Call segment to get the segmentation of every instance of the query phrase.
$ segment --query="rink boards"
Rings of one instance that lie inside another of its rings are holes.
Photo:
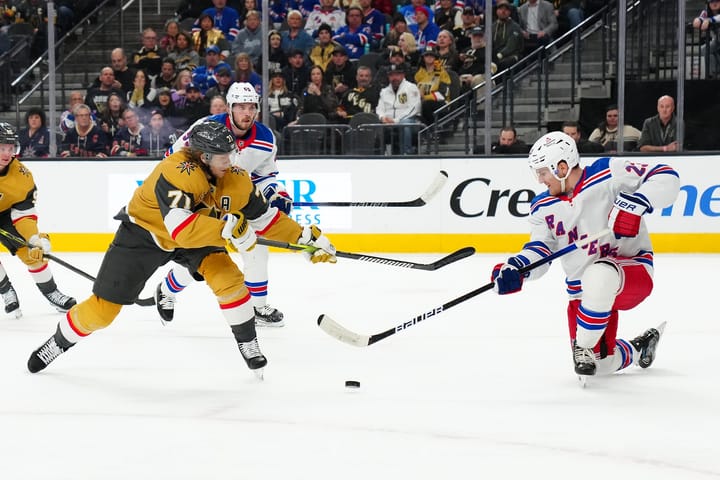
[[[524,158],[478,158],[324,159],[320,160],[284,159],[278,161],[279,177],[296,202],[403,202],[417,199],[427,191],[444,170],[448,175],[441,188],[423,206],[403,207],[376,206],[350,207],[308,206],[294,208],[290,215],[302,225],[314,223],[331,235],[336,245],[343,250],[361,252],[446,252],[471,245],[481,252],[508,252],[517,250],[528,238],[527,218],[531,199],[542,190],[535,182]],[[157,163],[153,161],[116,161],[112,160],[62,161],[27,161],[39,189],[38,204],[40,229],[51,234],[55,251],[93,252],[105,251],[118,224],[113,217]],[[657,157],[637,156],[631,160],[640,163],[663,161],[670,164],[681,174],[681,192],[674,205],[646,216],[656,252],[720,252],[720,157],[707,155]]]

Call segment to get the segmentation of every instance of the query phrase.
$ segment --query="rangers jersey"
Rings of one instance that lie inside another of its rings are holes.
[[[583,238],[607,228],[609,214],[619,192],[638,193],[647,199],[653,209],[660,209],[672,204],[679,191],[679,174],[672,168],[663,164],[654,165],[617,158],[600,158],[584,169],[580,180],[571,192],[558,196],[551,196],[547,191],[537,196],[531,203],[531,238],[518,256],[526,265],[548,256],[554,252]],[[579,298],[582,290],[580,280],[583,272],[591,264],[604,257],[631,258],[643,264],[652,277],[653,271],[653,252],[646,224],[642,219],[639,233],[636,237],[616,239],[612,233],[560,258],[566,276],[567,291],[571,298]],[[530,279],[540,278],[550,266],[545,265],[530,272]]]

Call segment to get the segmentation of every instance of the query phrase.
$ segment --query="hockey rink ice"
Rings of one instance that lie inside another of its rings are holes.
[[[350,347],[326,335],[315,323],[322,312],[354,331],[376,334],[488,283],[491,267],[506,255],[476,255],[431,273],[344,259],[333,265],[312,265],[299,254],[271,253],[270,303],[285,312],[285,328],[259,329],[260,347],[269,360],[262,383],[247,369],[213,297],[205,284],[193,284],[179,298],[174,323],[162,326],[154,307],[127,306],[108,329],[92,334],[36,376],[26,372],[27,356],[53,333],[59,317],[41,296],[20,261],[3,252],[0,257],[18,292],[24,317],[15,319],[0,313],[0,479],[146,480],[273,479],[557,479],[580,480],[618,478],[687,480],[720,478],[720,383],[718,379],[720,332],[717,279],[720,255],[656,255],[655,293],[637,309],[622,314],[618,336],[629,339],[666,320],[668,324],[654,365],[645,371],[634,367],[611,377],[591,378],[583,390],[573,372],[565,315],[566,300],[562,270],[557,263],[542,280],[527,283],[521,293],[502,297],[486,292],[416,326],[365,348]],[[82,300],[92,291],[90,282],[56,264],[51,264],[61,290]],[[56,255],[94,275],[101,263],[101,254],[60,253]],[[443,255],[376,254],[427,263]],[[358,391],[345,388],[346,379],[362,382]],[[143,297],[152,294],[160,273],[147,285]]]

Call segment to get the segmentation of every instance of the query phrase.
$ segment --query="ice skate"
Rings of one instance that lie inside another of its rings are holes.
[[[573,352],[574,362],[574,368],[580,382],[583,387],[586,385],[587,377],[595,375],[596,370],[595,357],[593,350],[590,348],[583,348],[576,345]]]
[[[280,327],[284,326],[283,320],[284,316],[282,312],[267,304],[260,307],[254,307],[255,315],[255,322],[256,326],[265,327]]]
[[[174,306],[176,299],[176,295],[171,292],[165,293],[162,288],[163,283],[159,283],[156,289],[155,296],[156,307],[161,319],[163,325],[173,320],[174,316]]]
[[[46,342],[32,353],[28,361],[28,370],[32,373],[37,373],[45,368],[59,356],[73,346],[74,344],[65,339],[60,332],[58,326],[58,329],[54,335],[49,338]]]
[[[54,307],[60,312],[65,313],[77,303],[74,298],[63,294],[57,288],[52,291],[48,293],[42,293]]]
[[[263,379],[263,372],[264,368],[267,364],[267,358],[261,353],[256,337],[252,340],[247,342],[238,342],[238,347],[249,369],[253,370],[257,378],[261,380]]]
[[[648,329],[641,335],[632,340],[631,343],[635,349],[639,352],[639,357],[637,363],[641,368],[647,368],[651,366],[655,358],[657,347],[666,325],[666,322],[662,322],[658,327]]]
[[[6,313],[11,314],[15,316],[15,318],[19,318],[23,315],[20,309],[18,298],[13,286],[9,284],[9,289],[5,292],[1,294],[5,304],[5,309]]]

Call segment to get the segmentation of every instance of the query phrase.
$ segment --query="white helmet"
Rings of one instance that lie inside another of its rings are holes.
[[[260,96],[252,85],[247,82],[234,82],[230,87],[226,95],[226,99],[228,106],[228,111],[231,113],[230,116],[232,122],[235,127],[240,128],[236,124],[232,114],[233,104],[250,103],[255,104],[258,110],[260,109]]]
[[[561,181],[564,189],[564,181],[574,167],[578,166],[580,162],[580,158],[575,141],[568,135],[560,131],[554,131],[544,135],[534,143],[530,151],[528,159],[528,164],[535,175],[538,176],[538,170],[544,168],[548,168],[555,178]],[[558,176],[558,166],[561,161],[566,162],[568,169],[568,174],[562,178]]]

